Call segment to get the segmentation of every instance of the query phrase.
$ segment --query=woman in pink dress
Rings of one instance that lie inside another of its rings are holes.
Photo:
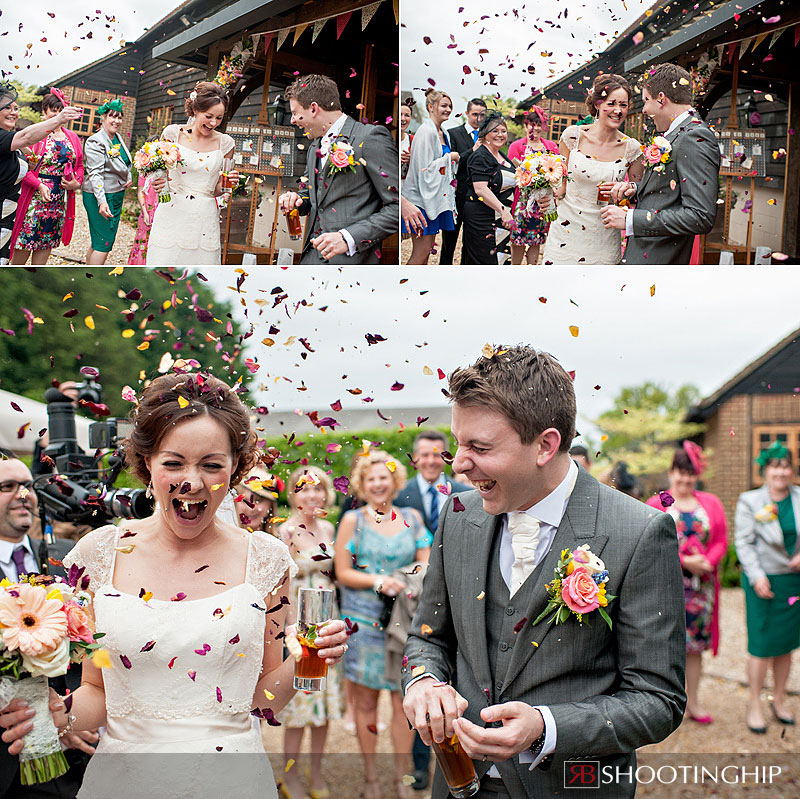
[[[148,240],[156,208],[158,204],[158,193],[153,186],[153,180],[140,174],[138,181],[138,198],[141,210],[138,219],[137,229],[128,261],[128,265],[145,265],[146,261]]]
[[[527,211],[525,202],[520,202],[520,192],[518,186],[515,191],[512,209],[515,225],[511,233],[511,264],[521,265],[524,257],[528,264],[537,264],[540,246],[544,244],[551,224],[542,218],[543,214],[535,202],[530,212]],[[555,154],[559,152],[557,143],[542,137],[548,126],[548,117],[541,107],[534,105],[526,114],[524,121],[527,134],[525,138],[516,140],[509,146],[508,157],[513,163],[517,164],[522,161],[526,154],[533,152],[550,152]]]

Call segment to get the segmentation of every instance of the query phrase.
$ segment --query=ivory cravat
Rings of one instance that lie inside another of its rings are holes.
[[[512,598],[535,568],[536,564],[535,559],[540,533],[540,521],[525,512],[515,511],[507,514],[509,531],[511,535],[511,544],[514,555],[509,593]]]

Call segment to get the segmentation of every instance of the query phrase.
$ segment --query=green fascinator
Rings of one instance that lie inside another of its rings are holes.
[[[755,460],[759,465],[762,472],[768,463],[773,460],[781,460],[789,457],[789,451],[780,441],[776,440],[767,448],[762,450],[759,456]]]
[[[115,98],[114,100],[108,101],[98,108],[96,113],[99,115],[103,115],[111,111],[121,114],[123,114],[123,104],[121,99]]]

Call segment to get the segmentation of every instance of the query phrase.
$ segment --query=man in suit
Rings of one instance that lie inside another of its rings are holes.
[[[666,163],[650,164],[645,150],[645,173],[639,184],[623,182],[613,185],[611,196],[612,203],[602,210],[604,227],[626,230],[627,242],[623,263],[638,265],[689,264],[695,235],[707,234],[713,227],[717,212],[718,180],[721,157],[715,135],[692,107],[692,86],[690,73],[675,64],[664,63],[657,66],[647,75],[642,86],[643,112],[652,118],[659,133],[671,146]],[[636,208],[627,210],[616,205],[623,197],[635,201]]]
[[[448,450],[448,440],[444,434],[435,430],[424,430],[416,436],[413,447],[413,463],[417,471],[415,477],[407,482],[405,488],[401,491],[394,504],[399,507],[413,507],[420,513],[427,529],[435,533],[437,529],[441,512],[450,495],[471,490],[471,486],[456,481],[444,474],[442,454]],[[417,733],[414,738],[412,753],[415,781],[412,786],[415,790],[423,790],[429,786],[429,775],[430,750]]]
[[[478,137],[477,133],[486,115],[486,104],[481,98],[474,98],[468,102],[464,124],[447,130],[446,132],[450,138],[451,151],[457,151],[460,155],[456,177],[456,206],[457,216],[455,230],[442,232],[442,245],[440,259],[440,263],[444,265],[452,265],[462,222],[462,214],[470,188],[467,167],[469,157],[476,145]]]
[[[433,546],[421,600],[405,649],[404,706],[408,719],[426,742],[456,733],[482,784],[479,796],[548,799],[563,793],[565,760],[596,760],[612,770],[610,784],[603,784],[603,797],[618,799],[634,796],[635,748],[664,738],[680,724],[685,706],[685,612],[675,527],[671,519],[599,483],[570,459],[568,450],[575,433],[576,406],[572,380],[552,356],[522,346],[502,348],[449,376],[449,393],[453,406],[452,432],[459,443],[453,469],[466,475],[477,489],[446,505]],[[613,629],[593,610],[580,622],[571,614],[562,625],[536,620],[548,604],[547,585],[564,550],[571,552],[586,544],[607,572],[608,611]],[[447,789],[438,771],[432,796],[444,799]]]
[[[380,242],[398,231],[398,192],[399,180],[397,147],[387,129],[379,125],[365,125],[343,114],[337,84],[329,78],[321,75],[307,75],[297,79],[287,88],[284,95],[292,110],[292,123],[302,127],[311,141],[308,145],[306,171],[299,191],[284,192],[279,199],[279,206],[285,215],[295,208],[307,218],[301,264],[322,264],[351,265],[380,264]],[[338,159],[350,152],[350,163],[337,164]]]
[[[0,450],[0,577],[15,581],[20,574],[41,572],[38,556],[38,542],[32,542],[28,534],[33,524],[37,503],[32,487],[32,475],[27,466],[9,450]],[[98,737],[95,733],[81,732],[62,736],[62,744],[67,747],[66,755],[71,767],[66,774],[50,782],[32,786],[21,786],[19,778],[19,763],[16,755],[9,754],[7,742],[0,742],[0,799],[71,799],[77,795],[88,755],[92,754]],[[48,547],[50,558],[61,560],[72,547],[73,541],[57,540]],[[72,666],[69,673],[69,688],[75,690],[80,679],[79,667]],[[68,686],[64,677],[51,679],[51,686],[63,696]],[[58,573],[58,567],[51,567],[51,573]]]

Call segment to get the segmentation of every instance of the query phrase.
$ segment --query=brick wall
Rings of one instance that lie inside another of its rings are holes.
[[[80,87],[69,86],[64,88],[65,93],[73,104],[78,105],[98,107],[110,99],[115,99],[99,91]],[[123,121],[119,131],[126,145],[130,146],[137,101],[135,97],[129,96],[119,96],[123,104]],[[93,129],[85,133],[78,130],[79,135],[85,138],[97,131],[98,127],[93,125]]]

